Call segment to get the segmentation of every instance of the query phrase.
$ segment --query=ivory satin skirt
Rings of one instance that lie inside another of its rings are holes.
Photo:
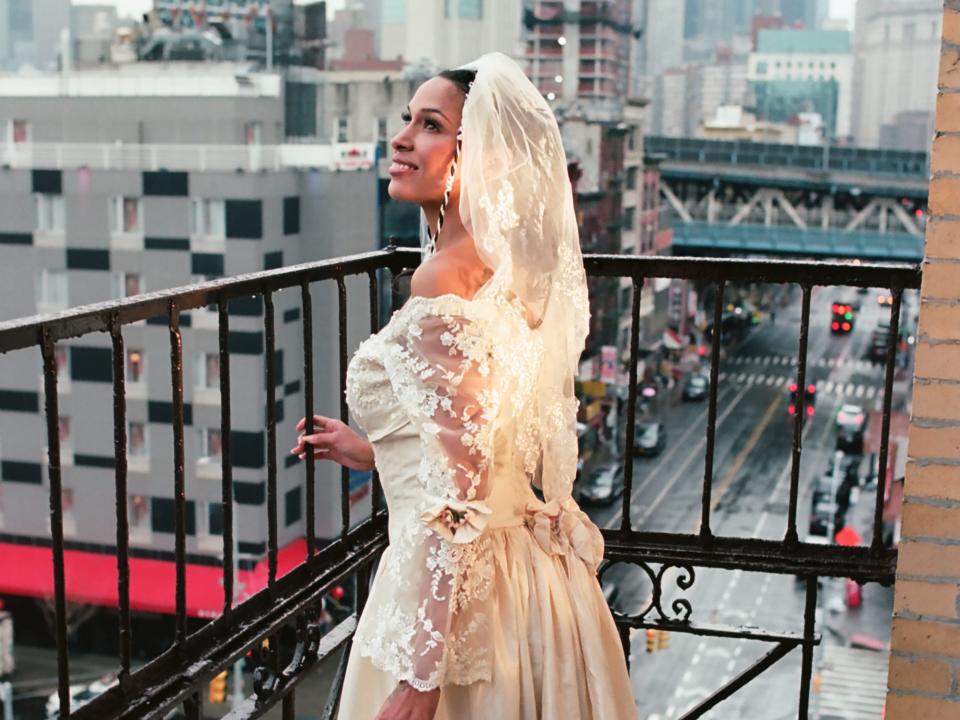
[[[490,530],[495,572],[491,604],[493,661],[492,680],[443,687],[436,720],[635,720],[638,716],[618,634],[597,579],[576,556],[550,555],[542,550],[525,526]],[[340,720],[373,720],[398,681],[391,675],[378,669],[354,648],[348,661],[339,714]],[[382,582],[379,569],[373,583]]]

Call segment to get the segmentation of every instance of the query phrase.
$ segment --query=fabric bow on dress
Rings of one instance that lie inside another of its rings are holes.
[[[482,534],[488,523],[492,510],[485,504],[478,501],[471,501],[465,502],[452,499],[447,499],[439,501],[421,514],[421,521],[429,528],[446,540],[455,544],[463,544],[471,542]]]
[[[568,498],[561,504],[556,499],[548,502],[532,501],[527,504],[527,525],[536,541],[545,552],[551,555],[566,555],[571,550],[595,573],[603,559],[604,543],[600,531],[580,509],[572,498]]]

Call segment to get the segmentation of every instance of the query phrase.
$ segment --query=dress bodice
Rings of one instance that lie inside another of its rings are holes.
[[[397,337],[426,298],[414,298],[411,302],[399,309],[383,329],[362,342],[348,365],[346,387],[346,398],[352,416],[373,446],[377,468],[390,514],[392,532],[397,524],[415,521],[419,494],[418,478],[423,452],[430,451],[422,446],[420,433],[398,396],[396,388],[405,384],[402,378],[391,381],[388,356],[397,357]],[[528,503],[536,500],[528,478],[514,452],[509,434],[495,431],[492,439],[493,455],[492,482],[485,500],[491,511],[488,526],[492,528],[523,525]],[[404,358],[400,360],[399,373],[409,369]]]

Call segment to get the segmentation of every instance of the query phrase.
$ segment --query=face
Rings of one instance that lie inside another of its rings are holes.
[[[403,116],[405,127],[391,139],[393,162],[389,168],[390,180],[388,191],[392,199],[425,204],[442,202],[446,178],[455,152],[457,131],[460,125],[464,96],[454,83],[442,77],[435,77],[420,85]],[[457,176],[451,196],[455,196],[459,189]]]

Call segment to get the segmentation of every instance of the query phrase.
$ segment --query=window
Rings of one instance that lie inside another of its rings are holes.
[[[459,0],[459,17],[463,19],[475,20],[479,20],[483,18],[483,4],[482,0]]]
[[[624,229],[632,230],[635,225],[635,207],[628,207],[623,209],[622,224]]]
[[[342,143],[348,142],[348,117],[339,117],[335,119],[334,132],[335,142]]]
[[[70,418],[65,416],[60,416],[58,421],[59,435],[59,439],[61,447],[69,444],[71,435],[70,430]]]
[[[209,502],[208,507],[207,520],[208,518],[207,531],[209,535],[221,536],[223,533],[223,507],[221,503],[217,502]]]
[[[191,233],[196,236],[221,238],[225,237],[225,206],[223,200],[215,199],[194,199],[191,223]]]
[[[65,271],[42,270],[37,273],[36,288],[36,301],[39,312],[49,312],[60,309],[66,309],[68,305],[68,277]]]
[[[64,533],[71,535],[76,532],[75,518],[73,513],[74,507],[74,492],[72,488],[61,488],[62,523]]]
[[[128,456],[133,457],[148,457],[148,448],[146,431],[144,423],[138,422],[130,422],[128,425]]]
[[[43,232],[63,232],[65,227],[65,221],[64,200],[62,195],[44,194],[34,194],[34,229]]]
[[[150,505],[149,498],[143,495],[131,495],[129,499],[128,518],[128,522],[131,529],[145,530],[150,528]]]
[[[388,141],[387,119],[381,117],[376,119],[376,133],[377,151],[378,157],[387,157],[389,148]]]
[[[113,278],[114,285],[113,292],[115,298],[121,298],[130,297],[141,294],[144,290],[141,275],[137,273],[114,273]]]
[[[142,233],[141,216],[141,202],[139,198],[131,197],[112,197],[111,202],[111,233]]]
[[[138,383],[144,381],[144,362],[143,351],[139,349],[128,349],[126,355],[126,381],[130,383]]]
[[[174,533],[176,524],[175,516],[176,510],[174,499],[151,497],[150,501],[151,505],[150,513],[151,527],[154,532]],[[188,499],[185,503],[185,534],[192,536],[196,534],[195,502]]]
[[[28,122],[24,120],[15,120],[17,119],[11,121],[10,137],[13,143],[28,143],[30,140],[30,127]]]
[[[201,462],[209,462],[220,459],[221,454],[221,431],[217,428],[201,428],[199,431],[199,454]]]
[[[219,388],[220,378],[220,361],[219,354],[215,353],[205,353],[198,356],[195,366],[195,387],[200,388]]]
[[[756,67],[756,71],[757,75],[766,75],[768,70],[768,61],[758,61]]]
[[[626,173],[625,185],[628,190],[636,189],[638,173],[638,167],[634,166],[627,168]]]
[[[302,514],[301,489],[299,486],[292,489],[285,494],[285,525],[288,526],[300,521]]]
[[[57,368],[58,381],[62,382],[70,379],[69,366],[69,354],[66,347],[59,345],[55,349],[55,356]]]
[[[260,145],[262,141],[262,122],[258,121],[251,121],[244,124],[245,143],[248,145]]]

